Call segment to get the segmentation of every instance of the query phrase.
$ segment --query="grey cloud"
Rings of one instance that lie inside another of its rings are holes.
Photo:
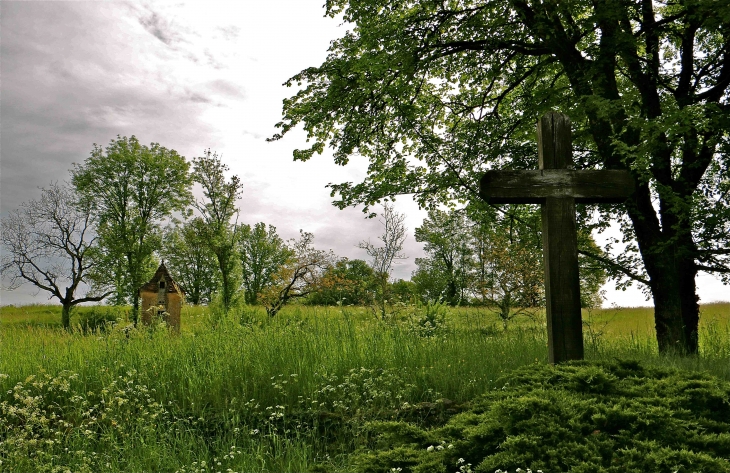
[[[223,80],[216,80],[197,86],[195,89],[188,87],[183,88],[182,96],[188,101],[203,104],[213,104],[216,106],[226,106],[220,101],[213,98],[216,95],[222,95],[228,98],[244,98],[245,96],[242,89],[233,83]],[[171,97],[179,94],[174,90],[170,90]]]
[[[214,68],[215,69],[219,70],[224,68],[224,64],[217,60],[214,56],[207,47],[204,51],[204,54],[207,60],[207,64]]]
[[[350,208],[340,210],[332,206],[313,206],[312,210],[298,211],[294,212],[274,202],[264,202],[258,199],[256,191],[264,184],[253,182],[248,184],[253,191],[245,197],[239,205],[241,209],[240,221],[252,225],[260,221],[275,226],[280,236],[285,239],[298,238],[300,229],[314,234],[314,247],[324,250],[331,249],[337,256],[368,261],[367,253],[357,246],[359,242],[369,239],[378,246],[377,236],[383,233],[382,225],[377,218],[367,219],[360,209]],[[414,228],[408,228],[408,236],[404,245],[404,252],[408,258],[394,265],[392,276],[396,279],[410,279],[411,274],[416,268],[415,259],[424,256],[422,244],[414,240]],[[275,221],[269,216],[276,215]],[[282,182],[277,186],[285,186]]]
[[[115,17],[119,14],[114,3],[89,3],[55,2],[2,2],[0,56],[3,71],[0,131],[2,142],[0,200],[3,213],[39,195],[37,187],[69,179],[68,171],[74,162],[80,163],[88,157],[94,142],[104,146],[118,135],[136,135],[143,143],[158,142],[185,155],[211,141],[214,130],[197,119],[202,106],[211,100],[205,90],[186,90],[177,86],[166,77],[143,69],[136,58],[125,49],[129,33]],[[81,29],[78,25],[96,25]],[[148,36],[148,42],[158,41]]]
[[[193,53],[189,52],[185,53],[184,52],[184,57],[192,62],[197,63],[199,63],[199,59]]]
[[[170,46],[181,41],[182,39],[171,23],[163,18],[156,12],[150,12],[148,15],[138,18],[139,23],[151,34],[166,45]]]
[[[211,103],[212,101],[211,99],[201,94],[194,92],[189,92],[188,97],[189,100],[193,102],[200,103]]]
[[[245,94],[242,88],[238,85],[229,81],[219,79],[208,83],[207,86],[212,91],[231,97],[245,98]]]

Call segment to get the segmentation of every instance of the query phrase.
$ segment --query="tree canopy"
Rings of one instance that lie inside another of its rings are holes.
[[[175,275],[175,278],[184,291],[186,300],[194,305],[211,302],[217,289],[218,265],[215,255],[209,246],[209,232],[205,222],[200,216],[168,228],[165,233],[160,254],[170,273]]]
[[[429,295],[432,300],[442,299],[451,306],[466,302],[466,294],[468,290],[470,275],[473,264],[473,254],[470,235],[471,231],[464,212],[445,211],[436,209],[432,209],[420,227],[415,228],[415,240],[424,243],[424,250],[427,254],[427,258],[416,258],[418,270],[414,273],[413,277],[421,287],[432,289],[425,291],[434,293]],[[432,297],[438,293],[439,297]]]
[[[259,294],[273,283],[274,275],[293,255],[291,250],[276,232],[276,227],[269,225],[268,230],[263,222],[259,222],[252,227],[248,224],[241,226],[239,233],[239,250],[241,262],[242,278],[245,300],[249,304],[257,304]]]
[[[189,164],[176,151],[153,143],[149,146],[142,145],[135,136],[127,137],[118,137],[105,148],[95,144],[90,156],[81,164],[75,164],[72,170],[72,181],[82,200],[99,219],[99,237],[107,267],[114,273],[119,294],[133,304],[133,318],[136,324],[139,299],[137,290],[155,270],[150,264],[154,251],[160,248],[161,222],[174,212],[184,210],[191,198],[191,182],[188,174]]]
[[[632,172],[637,188],[625,205],[600,206],[601,217],[590,220],[595,212],[583,211],[581,223],[601,229],[618,220],[629,248],[618,258],[594,258],[615,274],[647,285],[654,298],[659,349],[697,353],[698,309],[695,278],[698,270],[730,275],[730,122],[728,87],[730,83],[730,3],[711,0],[672,1],[632,0],[606,2],[502,0],[331,0],[326,3],[326,14],[343,19],[351,29],[331,43],[328,57],[320,66],[307,68],[286,82],[303,88],[285,101],[278,139],[300,124],[308,135],[309,147],[294,151],[294,159],[306,160],[330,146],[336,162],[343,165],[361,155],[371,162],[363,182],[330,183],[336,205],[373,204],[395,194],[412,194],[423,207],[454,200],[478,199],[478,178],[489,168],[536,169],[535,122],[547,111],[557,110],[569,115],[574,125],[574,160],[577,169],[624,169]]]
[[[306,297],[320,288],[323,276],[327,269],[334,265],[336,258],[332,251],[317,250],[313,244],[314,234],[300,230],[300,237],[296,239],[289,239],[287,246],[289,250],[287,260],[271,275],[271,283],[265,287],[259,295],[259,301],[264,305],[269,316],[274,317],[286,303],[292,300]]]
[[[243,184],[238,176],[234,175],[227,179],[225,175],[229,170],[228,166],[223,163],[218,155],[208,149],[202,157],[194,158],[192,176],[194,181],[200,184],[203,189],[204,200],[194,204],[201,215],[206,236],[207,244],[211,251],[215,255],[218,265],[220,281],[219,290],[223,306],[226,311],[232,306],[240,288],[241,280],[239,272],[240,266],[237,241],[238,223],[238,211],[236,204],[241,197]]]

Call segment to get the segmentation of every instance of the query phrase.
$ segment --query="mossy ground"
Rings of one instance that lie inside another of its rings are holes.
[[[429,428],[402,422],[371,422],[367,428],[371,442],[354,459],[359,471],[370,473],[394,470],[417,473],[514,471],[518,468],[529,468],[534,471],[575,473],[674,472],[730,472],[730,383],[702,374],[643,367],[639,362],[574,362],[557,366],[537,364],[517,369],[498,382],[503,385],[471,401],[465,411],[454,416],[442,426]]]

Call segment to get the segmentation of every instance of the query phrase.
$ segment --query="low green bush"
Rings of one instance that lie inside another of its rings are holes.
[[[368,473],[390,471],[422,473],[519,471],[518,467],[546,473],[618,473],[633,472],[691,473],[730,473],[730,383],[707,375],[678,371],[646,368],[635,362],[574,362],[556,366],[534,365],[518,369],[500,380],[499,388],[472,401],[468,410],[453,416],[443,426],[428,428],[405,422],[373,422],[368,424],[369,446],[361,450],[353,460],[357,471]]]

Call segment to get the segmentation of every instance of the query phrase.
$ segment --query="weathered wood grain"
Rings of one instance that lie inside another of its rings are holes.
[[[571,122],[568,116],[557,112],[547,112],[538,122],[537,129],[538,155],[539,169],[565,169],[572,165],[572,155]]]
[[[556,363],[583,358],[584,354],[580,300],[580,292],[575,215],[575,203],[623,203],[634,191],[635,181],[629,172],[620,170],[570,170],[572,155],[570,120],[566,115],[550,111],[540,119],[537,126],[539,171],[519,171],[496,170],[487,172],[480,181],[480,196],[491,204],[517,203],[542,204],[542,229],[545,266],[546,310],[548,330],[549,362]]]
[[[544,203],[547,197],[573,197],[577,203],[622,203],[634,192],[634,180],[629,172],[621,170],[588,170],[546,169],[521,171],[503,170],[488,171],[482,178],[480,184],[480,196],[489,203],[498,204],[510,203],[531,204]]]
[[[548,338],[548,357],[550,363],[554,363],[583,358],[583,346],[577,242],[574,199],[569,197],[548,197],[542,207],[542,230],[545,271],[546,305]]]

